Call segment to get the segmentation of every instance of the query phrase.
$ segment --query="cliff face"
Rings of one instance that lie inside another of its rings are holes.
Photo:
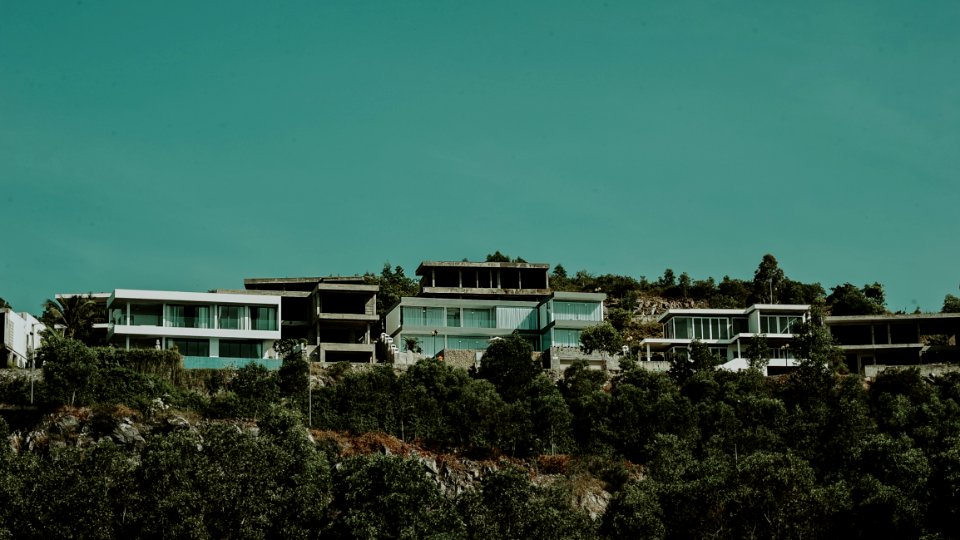
[[[504,468],[517,468],[526,472],[532,484],[542,487],[556,486],[567,488],[572,506],[585,511],[594,519],[604,512],[611,497],[609,486],[591,473],[580,463],[566,455],[543,456],[525,461],[502,456],[470,457],[455,454],[435,452],[417,444],[409,443],[383,433],[367,433],[356,435],[339,432],[310,429],[304,432],[314,446],[332,457],[332,465],[353,456],[378,454],[399,456],[419,463],[426,475],[444,496],[452,498],[478,487],[484,476]],[[134,456],[152,442],[152,438],[176,431],[189,430],[197,431],[212,424],[229,425],[249,437],[260,437],[260,431],[256,422],[240,420],[212,420],[195,418],[170,410],[158,399],[147,416],[125,407],[91,408],[64,407],[43,417],[41,421],[30,429],[16,431],[8,437],[9,448],[16,454],[29,453],[46,454],[59,448],[72,447],[93,449],[107,441],[128,449]],[[632,476],[640,477],[640,467],[630,466]]]

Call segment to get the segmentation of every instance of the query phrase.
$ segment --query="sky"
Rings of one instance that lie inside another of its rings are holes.
[[[960,254],[957,250],[960,150],[960,2],[746,1],[336,1],[165,2],[0,0],[0,295],[18,309],[36,313],[53,294],[133,288],[194,291],[241,287],[245,277],[378,273],[386,261],[413,273],[420,260],[479,260],[496,250],[534,262],[655,279],[668,267],[691,275],[750,279],[764,254],[773,253],[789,278],[831,287],[847,282],[885,284],[889,309],[939,311],[946,293],[960,294]]]

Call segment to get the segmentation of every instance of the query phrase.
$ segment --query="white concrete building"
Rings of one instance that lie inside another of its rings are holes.
[[[272,295],[211,293],[116,289],[107,301],[109,344],[124,348],[177,348],[184,359],[184,367],[188,369],[237,367],[254,362],[276,370],[281,363],[273,349],[274,342],[280,338],[281,297]]]
[[[29,367],[35,351],[39,348],[42,342],[41,332],[46,328],[41,322],[27,312],[18,313],[9,308],[2,308],[0,312],[0,332],[2,332],[2,347],[0,347],[0,366],[22,368]]]
[[[810,305],[791,305],[757,304],[744,309],[670,309],[657,319],[663,326],[663,338],[648,338],[641,341],[641,356],[648,361],[653,360],[654,353],[662,354],[665,359],[674,354],[689,354],[690,344],[697,340],[705,344],[722,359],[722,369],[739,370],[749,367],[746,355],[750,342],[762,334],[766,339],[771,353],[765,373],[776,372],[796,366],[795,357],[789,347],[795,336],[793,332],[796,323],[808,321]]]

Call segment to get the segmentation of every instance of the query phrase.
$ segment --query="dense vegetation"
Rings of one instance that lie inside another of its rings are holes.
[[[188,378],[164,368],[166,350],[138,353],[156,358],[132,358],[120,350],[90,349],[73,340],[54,341],[42,354],[45,379],[35,387],[36,401],[52,408],[69,403],[92,406],[88,441],[0,451],[0,537],[175,537],[512,538],[714,538],[955,537],[960,497],[960,375],[926,379],[914,370],[883,373],[868,387],[861,378],[830,369],[836,358],[827,336],[811,324],[799,341],[805,363],[793,376],[764,379],[757,370],[734,373],[713,370],[708,361],[664,374],[645,371],[629,363],[615,378],[576,364],[556,383],[530,361],[530,348],[519,338],[493,343],[474,374],[426,359],[402,374],[385,365],[357,371],[341,365],[322,376],[323,387],[307,388],[307,364],[291,349],[280,373],[250,366],[229,374],[195,374]],[[463,493],[444,495],[415,458],[375,454],[347,456],[337,445],[310,438],[304,428],[311,422],[314,429],[360,434],[378,431],[418,445],[422,450],[490,462],[494,469]],[[151,430],[139,444],[113,443],[108,436],[117,416],[133,414],[167,427]],[[586,477],[613,494],[606,511],[594,521],[572,503]],[[2,403],[25,403],[26,383],[14,380],[0,388]],[[559,474],[548,484],[531,482],[528,469]],[[187,428],[160,421],[175,414],[189,416],[194,425]]]

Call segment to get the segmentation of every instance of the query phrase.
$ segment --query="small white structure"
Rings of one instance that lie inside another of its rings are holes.
[[[2,346],[0,346],[0,365],[12,368],[25,368],[29,366],[35,352],[43,342],[41,333],[46,327],[28,312],[18,313],[9,308],[0,309],[0,331],[2,331]]]

